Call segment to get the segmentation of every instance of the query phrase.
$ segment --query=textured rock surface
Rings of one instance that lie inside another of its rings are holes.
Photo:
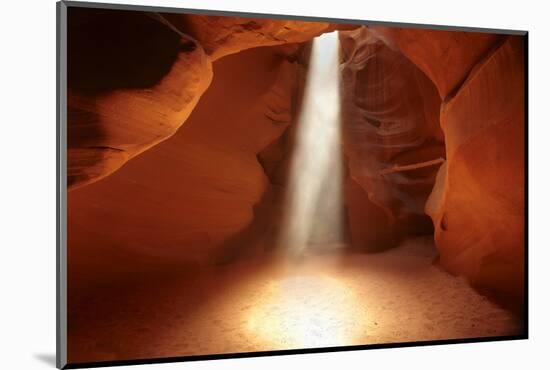
[[[69,198],[69,252],[72,272],[77,271],[82,262],[106,272],[128,267],[124,262],[130,254],[137,265],[159,259],[195,263],[246,253],[242,246],[252,246],[250,235],[277,233],[276,221],[284,211],[280,206],[293,143],[291,130],[284,131],[292,120],[303,71],[294,60],[303,47],[297,44],[340,26],[323,23],[240,18],[150,14],[73,8],[69,11],[68,84],[68,184],[71,191]],[[449,271],[466,276],[476,285],[521,297],[523,286],[524,189],[523,48],[520,38],[487,34],[379,27],[361,28],[341,32],[342,54],[344,145],[349,174],[345,184],[345,203],[351,244],[365,250],[379,250],[395,244],[401,235],[432,231],[425,211],[432,217],[441,263]],[[92,184],[119,169],[113,176]]]
[[[78,8],[69,8],[68,73],[68,187],[74,188],[99,180],[116,170],[131,158],[171,136],[186,119],[211,81],[211,63],[201,46],[190,39],[181,37],[161,23],[139,12],[127,12]]]
[[[130,257],[134,265],[128,267],[139,269],[140,254],[145,262],[155,263],[155,257],[184,264],[208,262],[225,257],[219,253],[233,253],[232,244],[238,245],[238,253],[246,253],[247,243],[238,243],[246,234],[254,216],[254,206],[261,201],[270,183],[255,155],[276,140],[290,123],[293,96],[300,67],[295,63],[287,61],[282,47],[259,48],[233,55],[216,62],[213,82],[184,126],[171,138],[145,152],[105,179],[69,193],[69,254],[73,271],[77,275],[85,272],[83,266],[96,272],[129,265],[124,260]]]
[[[197,15],[162,14],[165,18],[170,20],[177,28],[184,30],[198,40],[212,59],[216,60],[226,55],[235,53],[253,47],[305,42],[323,33],[332,31],[339,27],[350,27],[323,22],[310,22],[302,21],[233,17]]]
[[[187,118],[210,83],[212,76],[211,61],[246,49],[260,46],[286,44],[306,41],[324,32],[332,31],[336,26],[328,23],[318,22],[284,21],[233,17],[193,16],[120,11],[71,8],[69,12],[68,85],[68,187],[72,189],[98,180],[114,172],[130,159],[173,135]]]
[[[395,246],[400,237],[390,225],[393,225],[392,220],[384,210],[384,209],[372,202],[369,198],[366,191],[354,180],[348,176],[345,183],[344,193],[346,204],[346,225],[348,229],[349,237],[352,246],[358,249],[367,250],[370,252],[377,252]]]
[[[358,39],[372,38],[381,40],[391,49],[403,54],[432,80],[444,102],[441,108],[441,124],[444,134],[446,163],[440,168],[435,186],[425,210],[433,219],[436,244],[441,256],[441,263],[448,271],[466,276],[477,286],[495,291],[504,296],[523,296],[524,234],[524,79],[523,48],[521,38],[487,34],[378,27],[371,28]],[[358,181],[377,205],[390,210],[398,197],[392,187],[379,180]],[[386,83],[388,92],[372,87],[387,101],[392,92],[399,89],[396,84]],[[357,167],[363,170],[376,167],[372,158]],[[358,160],[350,155],[350,166],[353,177],[353,164]],[[344,50],[354,43],[343,38]],[[386,57],[384,69],[390,68],[391,62]],[[361,31],[348,32],[348,36],[366,32]],[[359,147],[357,137],[354,144],[347,147]],[[421,92],[424,103],[429,95]],[[359,138],[364,136],[361,130],[356,129]],[[377,78],[370,76],[371,85]],[[433,135],[440,141],[440,135]],[[376,199],[387,199],[381,202]]]
[[[342,46],[343,122],[344,144],[352,184],[348,193],[348,212],[353,243],[364,248],[381,248],[380,244],[393,245],[401,233],[430,231],[430,223],[424,213],[425,201],[432,188],[439,162],[424,167],[423,163],[445,157],[439,120],[440,99],[434,86],[423,73],[401,54],[390,49],[367,29],[365,27],[352,31],[340,32]],[[354,184],[360,185],[369,200],[355,201],[360,196]],[[384,215],[369,225],[368,213]],[[409,170],[396,170],[397,166],[414,166]],[[379,243],[370,242],[369,231]],[[365,212],[362,227],[359,218]],[[413,168],[420,162],[421,168]],[[380,233],[387,233],[386,237],[381,237]],[[355,210],[355,206],[366,209]]]
[[[524,59],[522,38],[510,36],[489,56],[478,63],[456,95],[442,106],[442,126],[445,133],[447,152],[447,163],[440,169],[435,187],[426,208],[434,221],[436,244],[441,256],[441,264],[451,272],[466,275],[474,284],[516,296],[523,294],[524,239],[524,149],[525,122]]]
[[[370,31],[374,33],[393,49],[402,53],[408,58],[430,78],[436,86],[442,99],[446,97],[463,82],[472,68],[503,36],[485,33],[451,31],[431,30],[410,28],[370,27]]]

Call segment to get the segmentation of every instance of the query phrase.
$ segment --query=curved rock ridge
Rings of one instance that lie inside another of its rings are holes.
[[[69,90],[68,97],[69,110],[68,115],[69,126],[68,149],[68,184],[71,189],[99,180],[115,171],[130,159],[173,135],[189,115],[208,86],[212,77],[211,64],[199,47],[192,52],[183,52],[179,54],[169,73],[151,89],[120,89],[109,93],[91,97]],[[82,136],[82,132],[97,131],[97,135]]]
[[[470,32],[459,32],[381,27],[369,27],[370,38],[382,40],[389,48],[404,55],[430,78],[443,102],[441,106],[441,125],[444,135],[446,161],[439,169],[436,181],[424,210],[433,220],[436,245],[439,251],[442,266],[452,273],[466,276],[474,285],[491,291],[502,297],[522,297],[524,292],[524,209],[525,205],[524,184],[525,91],[524,50],[522,37]],[[387,199],[385,212],[396,198],[391,193],[392,186],[379,186],[377,192],[376,182],[365,180],[357,182],[365,189],[370,189],[369,199]],[[369,158],[371,164],[359,165],[360,171],[372,168],[374,160]],[[365,136],[364,130],[358,130],[358,137]],[[356,159],[350,158],[350,167],[353,173],[353,163]],[[384,209],[384,201],[376,203]],[[349,42],[343,39],[344,50]],[[377,80],[370,77],[371,84]]]
[[[378,235],[383,229],[387,234],[387,246],[393,245],[399,238],[396,233],[430,231],[430,223],[424,213],[424,205],[434,183],[436,171],[444,156],[444,149],[439,121],[439,110],[441,101],[434,86],[418,68],[400,53],[392,50],[367,28],[363,27],[357,30],[340,32],[342,48],[343,121],[344,147],[347,157],[350,176],[348,213],[353,243],[366,248],[381,248],[367,238],[367,231],[359,229],[367,227],[379,242],[382,238]],[[385,222],[385,226],[372,224],[369,228],[367,214],[363,218],[363,224],[355,219],[360,218],[361,211],[351,209],[361,202],[366,204],[370,200],[370,213],[380,213]],[[368,200],[354,201],[359,199],[358,186],[367,194]]]
[[[69,12],[68,85],[68,188],[73,189],[101,179],[117,170],[130,159],[173,135],[184,122],[210,84],[212,77],[211,62],[224,56],[254,47],[304,42],[324,32],[332,31],[338,26],[327,23],[193,15],[165,14],[78,8],[71,8]]]
[[[69,43],[68,110],[68,187],[72,189],[94,182],[114,172],[130,159],[173,135],[187,118],[210,83],[212,76],[211,61],[200,45],[190,38],[181,37],[160,23],[142,14],[128,16],[118,11],[94,10],[70,8],[69,21]]]
[[[504,295],[523,296],[523,289],[525,196],[524,192],[525,132],[524,50],[522,37],[509,36],[494,52],[478,63],[456,95],[442,106],[442,126],[445,133],[447,152],[447,163],[440,169],[434,189],[426,206],[426,212],[432,217],[435,228],[435,238],[443,266],[451,272],[467,276],[474,284],[497,291]]]
[[[409,28],[372,26],[368,28],[394,50],[399,51],[408,58],[431,79],[436,86],[442,100],[457,89],[467,76],[470,71],[503,37],[497,34],[461,31],[449,31]]]
[[[288,126],[293,115],[294,98],[302,70],[298,63],[286,61],[284,46],[252,49],[221,59],[214,67],[214,79],[186,123],[175,135],[130,161],[118,171],[102,180],[68,193],[69,251],[79,251],[71,256],[75,276],[100,271],[111,274],[116,272],[117,260],[123,266],[138,269],[149,264],[171,262],[184,266],[208,264],[227,260],[233,256],[254,252],[254,237],[263,233],[261,218],[264,210],[269,212],[278,205],[266,196],[271,184],[257,158],[258,153],[275,142]],[[134,266],[126,266],[129,258]]]
[[[355,27],[357,26],[343,25],[326,22],[317,22],[238,17],[203,15],[190,15],[167,13],[161,14],[178,28],[184,30],[198,40],[214,61],[224,56],[254,47],[306,42],[323,33],[331,32],[337,29]]]

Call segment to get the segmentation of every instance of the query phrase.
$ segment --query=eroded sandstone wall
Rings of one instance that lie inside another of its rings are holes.
[[[524,284],[524,221],[525,191],[524,187],[525,141],[525,53],[523,37],[469,32],[457,32],[380,27],[373,27],[368,31],[394,50],[400,52],[421,69],[434,83],[443,102],[441,106],[441,125],[444,135],[446,160],[439,170],[434,188],[426,205],[426,213],[431,216],[435,229],[435,239],[443,267],[453,273],[463,275],[477,286],[495,291],[505,296],[522,297]]]
[[[74,275],[110,273],[114,270],[128,268],[139,269],[148,264],[174,262],[182,266],[221,262],[235,254],[246,254],[253,245],[250,237],[255,234],[253,220],[258,218],[262,211],[270,212],[274,202],[268,198],[271,183],[256,155],[276,141],[289,125],[294,114],[294,97],[303,68],[291,56],[300,48],[290,45],[252,49],[220,59],[213,64],[214,79],[185,124],[169,139],[138,156],[117,171],[102,180],[71,191],[68,198],[69,260]]]
[[[297,59],[304,42],[338,27],[325,23],[178,15],[71,8],[69,14],[68,69],[68,131],[69,253],[73,270],[86,263],[108,271],[123,267],[128,255],[143,256],[143,263],[158,259],[195,263],[214,256],[223,260],[241,252],[242,245],[249,245],[251,235],[275,233],[277,216],[285,211],[280,207],[292,145],[292,130],[285,130],[293,119],[304,71]],[[359,28],[341,32],[344,148],[348,170],[345,182],[346,213],[352,245],[370,251],[391,247],[404,235],[432,231],[431,217],[442,264],[448,271],[468,277],[474,284],[516,296],[522,296],[524,244],[524,49],[522,37],[474,33],[379,27]]]
[[[290,20],[282,20],[204,15],[191,15],[167,13],[161,14],[176,27],[183,30],[200,42],[212,60],[216,60],[224,56],[236,53],[240,51],[259,46],[271,46],[292,43],[300,43],[308,41],[321,34],[342,28],[346,28],[349,26],[323,22],[314,22]]]
[[[473,283],[484,288],[496,289],[504,295],[522,295],[524,282],[524,226],[525,198],[524,179],[525,149],[524,145],[525,131],[524,51],[522,38],[510,36],[498,45],[492,53],[478,62],[456,94],[442,105],[442,126],[446,135],[447,163],[440,169],[434,190],[425,209],[434,221],[436,245],[439,249],[443,266],[451,272],[468,276]]]
[[[188,117],[212,81],[212,62],[224,56],[254,47],[302,42],[335,28],[329,23],[204,16],[193,16],[126,11],[80,8],[69,8],[68,18],[68,188],[73,189],[101,179],[117,170],[129,160],[173,135]]]
[[[127,12],[81,8],[70,8],[68,18],[68,164],[67,182],[70,189],[94,182],[114,172],[128,160],[174,134],[189,115],[210,83],[212,76],[211,62],[201,45],[189,38],[182,38],[164,25],[140,12]]]
[[[352,245],[362,249],[377,250],[395,246],[402,236],[416,233],[431,232],[431,224],[424,211],[425,202],[433,186],[438,167],[445,156],[443,136],[439,123],[439,112],[441,101],[434,85],[423,72],[401,53],[393,50],[365,27],[356,30],[341,32],[340,37],[342,48],[341,68],[342,74],[342,127],[349,174],[346,186],[347,211]]]

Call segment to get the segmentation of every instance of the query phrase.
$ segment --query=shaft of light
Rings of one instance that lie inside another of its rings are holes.
[[[295,147],[291,165],[286,201],[287,216],[284,220],[279,244],[293,255],[299,255],[308,244],[323,243],[336,243],[341,240],[342,220],[342,168],[340,120],[340,110],[339,41],[337,31],[314,38],[300,115],[296,127]]]

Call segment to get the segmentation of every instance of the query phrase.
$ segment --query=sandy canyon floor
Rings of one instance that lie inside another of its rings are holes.
[[[451,276],[433,264],[436,253],[432,243],[428,237],[406,240],[398,248],[376,254],[363,254],[334,252],[310,253],[298,263],[285,263],[253,260],[201,270],[197,272],[172,271],[159,275],[143,274],[123,283],[100,284],[94,289],[75,293],[70,297],[69,322],[69,362],[85,362],[105,360],[119,360],[319,347],[512,335],[522,333],[522,323],[520,319],[475,291],[461,278]]]

